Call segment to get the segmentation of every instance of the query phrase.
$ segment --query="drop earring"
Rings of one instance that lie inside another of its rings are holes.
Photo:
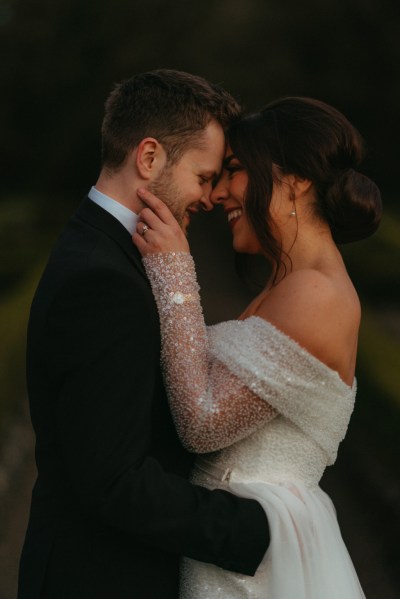
[[[292,211],[290,212],[290,216],[297,216],[296,206],[295,199],[295,193],[293,189],[291,189],[290,195],[290,199],[292,202]]]

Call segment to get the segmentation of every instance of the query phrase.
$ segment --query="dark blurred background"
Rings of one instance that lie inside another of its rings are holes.
[[[0,219],[0,596],[4,599],[15,598],[18,557],[26,525],[30,491],[34,479],[33,440],[28,416],[24,376],[25,329],[31,298],[51,245],[66,219],[95,180],[99,169],[99,134],[104,102],[113,84],[137,72],[165,67],[191,71],[223,84],[251,111],[281,95],[304,95],[316,97],[336,106],[360,129],[369,147],[364,172],[375,179],[384,194],[385,214],[380,231],[369,240],[342,248],[349,268],[364,305],[358,368],[358,400],[347,437],[342,445],[336,465],[328,470],[321,484],[334,500],[343,534],[368,599],[400,597],[399,569],[400,497],[399,463],[400,403],[400,212],[398,203],[400,74],[400,16],[396,0],[204,0],[197,2],[186,0],[0,0],[0,164],[1,168]],[[191,242],[198,269],[208,323],[236,316],[253,293],[238,277],[229,245],[231,237],[219,213],[201,215],[191,230]],[[253,268],[255,277],[261,268],[258,264]]]

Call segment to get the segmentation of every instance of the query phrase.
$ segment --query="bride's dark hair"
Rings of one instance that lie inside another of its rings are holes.
[[[259,112],[242,118],[231,127],[228,137],[232,151],[248,174],[248,183],[245,201],[245,207],[248,218],[266,255],[275,267],[276,276],[282,263],[282,250],[279,239],[273,236],[269,211],[276,168],[284,175],[293,174],[312,181],[316,197],[314,209],[317,216],[329,224],[334,241],[339,244],[360,240],[373,234],[378,228],[382,213],[380,190],[371,179],[356,171],[364,156],[364,146],[360,134],[338,110],[318,100],[299,97],[288,97],[270,103]]]

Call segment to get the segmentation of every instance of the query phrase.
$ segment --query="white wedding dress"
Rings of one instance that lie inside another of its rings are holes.
[[[365,597],[341,536],[332,502],[318,485],[326,466],[334,463],[339,444],[345,435],[354,404],[356,385],[351,388],[333,371],[268,322],[258,317],[226,322],[210,327],[205,326],[200,303],[193,261],[189,253],[151,254],[143,259],[160,312],[163,364],[170,404],[178,432],[183,442],[190,450],[200,454],[192,478],[195,483],[212,488],[220,487],[242,496],[254,498],[265,508],[270,527],[271,539],[269,548],[254,577],[229,572],[212,565],[183,558],[180,599],[357,599]]]

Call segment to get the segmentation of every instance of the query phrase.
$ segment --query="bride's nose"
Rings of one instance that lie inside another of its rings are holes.
[[[214,205],[222,203],[228,198],[229,192],[227,188],[226,181],[222,177],[217,183],[211,193],[211,200]]]

